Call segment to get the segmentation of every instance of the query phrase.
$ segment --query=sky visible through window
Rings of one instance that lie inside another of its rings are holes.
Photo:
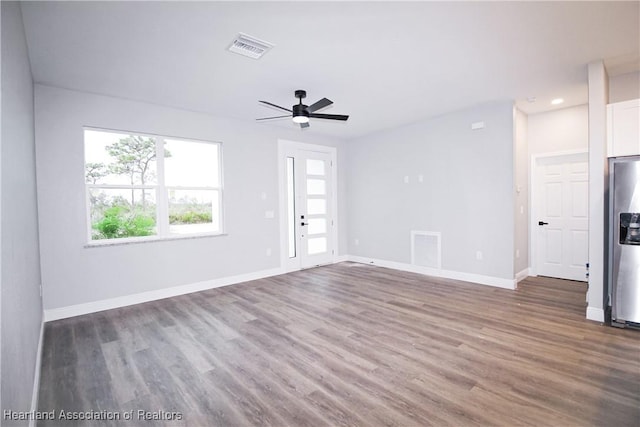
[[[218,145],[213,143],[207,143],[184,141],[176,139],[166,139],[165,149],[171,153],[171,157],[165,158],[165,185],[169,186],[200,187],[204,186],[219,187],[219,174],[216,168],[218,164]],[[85,163],[101,163],[107,165],[113,163],[113,158],[105,148],[123,138],[128,138],[130,134],[125,134],[101,131],[85,130]],[[130,179],[126,176],[112,174],[102,179],[96,184],[130,185]],[[147,184],[154,185],[155,181]]]

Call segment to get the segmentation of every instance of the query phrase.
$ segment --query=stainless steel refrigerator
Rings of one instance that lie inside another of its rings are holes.
[[[609,180],[610,185],[609,216],[609,285],[611,301],[611,317],[613,326],[631,326],[640,327],[640,156],[617,157],[609,160]]]

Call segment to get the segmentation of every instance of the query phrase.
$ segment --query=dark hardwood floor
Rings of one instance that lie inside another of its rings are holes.
[[[88,415],[133,411],[133,421],[41,421],[39,425],[331,426],[468,426],[640,426],[640,331],[616,329],[585,320],[585,283],[533,277],[522,281],[517,292],[351,263],[342,263],[149,303],[46,324],[39,406],[40,411],[92,411]],[[182,420],[140,422],[137,410],[150,411],[149,417],[170,417],[173,410],[181,413]]]

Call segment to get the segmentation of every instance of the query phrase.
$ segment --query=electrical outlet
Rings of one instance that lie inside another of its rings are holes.
[[[476,251],[476,259],[479,260],[483,260],[483,255],[482,251]]]
[[[272,250],[271,248],[267,248],[266,251],[266,256],[269,257],[272,255]]]
[[[516,254],[515,252],[516,258],[518,258],[520,257],[520,253],[519,249],[516,249]]]
[[[409,176],[404,176],[404,183],[407,184],[409,183]]]
[[[359,239],[355,239],[354,241],[354,245],[358,246],[359,244]]]

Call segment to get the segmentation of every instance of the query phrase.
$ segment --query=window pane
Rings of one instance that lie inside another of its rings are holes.
[[[321,179],[307,179],[307,194],[310,195],[325,195],[325,181]]]
[[[111,239],[156,235],[156,203],[154,190],[128,189],[99,189],[93,188],[89,190],[90,214],[92,240]]]
[[[306,162],[306,171],[308,175],[325,175],[325,163],[323,160],[311,159],[307,159]]]
[[[318,238],[311,238],[307,240],[308,246],[308,254],[311,255],[327,252],[327,241],[326,237],[320,237]]]
[[[287,207],[288,229],[288,252],[289,258],[296,258],[296,247],[295,224],[295,200],[294,157],[287,157]]]
[[[309,235],[322,234],[326,233],[327,227],[327,222],[325,218],[315,218],[307,220],[308,225],[308,229],[307,231]]]
[[[307,215],[315,215],[326,214],[326,203],[325,199],[307,199]]]
[[[204,187],[219,187],[219,145],[214,143],[197,142],[174,140],[166,140],[166,148],[164,165],[165,169],[165,182],[167,186]]]
[[[220,218],[219,195],[217,190],[187,190],[169,189],[168,193],[170,233],[175,234],[208,233],[220,231]]]
[[[156,143],[154,138],[142,136],[91,130],[85,130],[85,182],[89,184],[134,185],[155,185],[157,181],[156,158]]]

